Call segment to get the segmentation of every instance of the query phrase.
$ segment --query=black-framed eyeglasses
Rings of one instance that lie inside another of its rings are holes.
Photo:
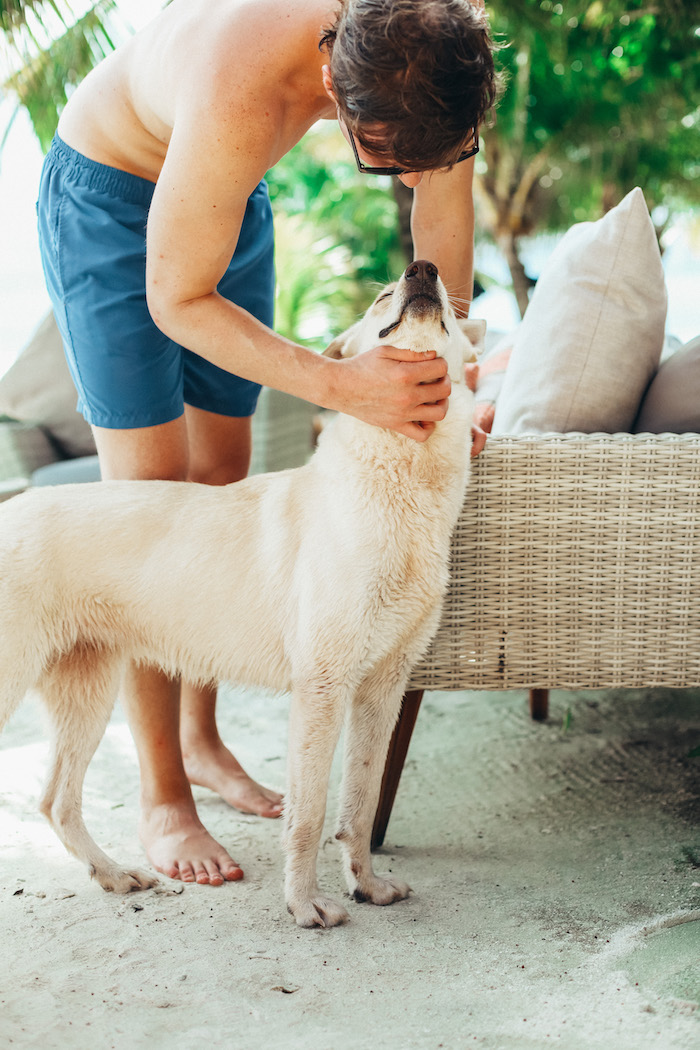
[[[360,173],[371,175],[394,175],[413,174],[409,170],[398,166],[383,167],[367,166],[360,160],[354,135],[346,124],[346,129],[355,158],[357,167]],[[466,149],[460,154],[455,163],[459,163],[468,159],[476,155],[479,151],[479,145],[478,130],[475,125],[472,135],[472,145]]]

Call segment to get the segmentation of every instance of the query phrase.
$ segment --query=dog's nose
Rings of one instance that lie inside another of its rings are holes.
[[[436,284],[438,276],[438,270],[436,265],[430,261],[426,260],[416,260],[407,267],[404,275],[407,281],[415,288],[429,288]]]

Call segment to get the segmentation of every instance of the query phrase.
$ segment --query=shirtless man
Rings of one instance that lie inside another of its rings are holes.
[[[348,361],[329,360],[272,332],[272,223],[263,175],[320,119],[338,119],[359,165],[398,169],[403,182],[414,189],[413,232],[416,256],[436,260],[450,294],[465,305],[471,297],[473,236],[472,175],[476,128],[493,101],[494,77],[490,43],[476,2],[449,0],[174,0],[151,24],[100,64],[71,95],[42,174],[39,207],[40,240],[47,282],[79,397],[79,408],[93,426],[103,478],[192,480],[223,485],[246,476],[250,451],[250,422],[260,383],[423,441],[445,413],[450,389],[444,361],[387,345]],[[215,885],[242,877],[242,870],[199,822],[189,784],[208,785],[236,808],[266,816],[279,816],[282,799],[251,780],[217,734],[214,690],[170,682],[153,669],[131,668],[121,692],[137,746],[141,773],[141,838],[153,867],[171,877]],[[404,74],[413,54],[422,69],[426,54],[433,57],[416,88]],[[411,130],[416,148],[394,135],[398,122]],[[412,111],[411,92],[426,104],[421,113]],[[384,106],[388,97],[399,122]],[[394,69],[383,65],[394,51]],[[365,78],[374,84],[364,98]],[[414,49],[399,59],[406,42]]]

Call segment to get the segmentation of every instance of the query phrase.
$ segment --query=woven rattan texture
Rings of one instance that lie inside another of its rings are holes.
[[[264,473],[303,465],[309,458],[313,449],[313,420],[318,411],[315,406],[282,392],[264,388],[261,393],[252,425],[253,446],[250,473]]]
[[[591,688],[614,686],[700,686],[700,435],[565,434],[490,438],[485,452],[475,460],[472,481],[452,542],[451,580],[439,631],[425,660],[414,669],[411,687],[432,689]]]

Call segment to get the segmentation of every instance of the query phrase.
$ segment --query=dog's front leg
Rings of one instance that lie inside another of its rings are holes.
[[[343,719],[346,702],[346,690],[307,681],[304,686],[294,689],[290,712],[289,735],[288,782],[285,800],[285,820],[284,841],[287,857],[285,873],[285,895],[288,909],[301,927],[331,927],[347,921],[349,917],[345,909],[335,900],[321,895],[317,883],[317,854],[325,816],[330,770]]]
[[[379,877],[374,873],[371,855],[371,832],[380,793],[382,776],[392,732],[397,720],[407,676],[403,660],[386,662],[365,681],[351,704],[346,731],[344,767],[337,838],[341,845],[349,894],[357,901],[385,905],[407,898],[411,889],[406,883],[392,876]]]

